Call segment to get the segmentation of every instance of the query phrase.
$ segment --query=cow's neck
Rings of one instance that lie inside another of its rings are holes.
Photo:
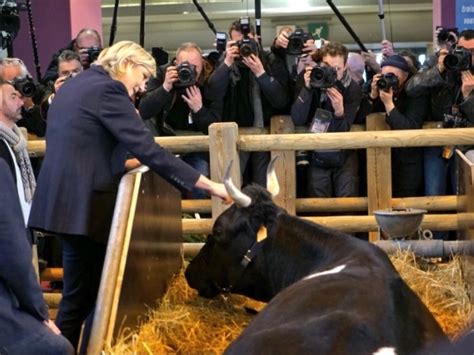
[[[270,228],[270,236],[266,241],[263,253],[265,258],[264,262],[265,273],[267,276],[272,289],[271,292],[273,296],[286,287],[319,269],[323,270],[344,257],[337,251],[342,249],[336,245],[341,242],[341,238],[346,238],[347,236],[333,230],[330,231],[326,228],[282,213],[277,219],[275,225]]]

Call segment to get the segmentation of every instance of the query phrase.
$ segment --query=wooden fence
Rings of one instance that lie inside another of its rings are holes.
[[[355,125],[351,132],[318,134],[304,133],[302,129],[294,127],[289,116],[277,116],[272,118],[270,130],[260,129],[239,129],[235,123],[216,123],[209,126],[209,136],[193,135],[191,140],[189,136],[163,137],[155,138],[158,143],[176,153],[210,151],[211,178],[216,181],[222,181],[225,167],[230,160],[238,161],[238,151],[268,151],[281,157],[275,166],[282,189],[275,200],[290,213],[334,212],[355,213],[359,215],[351,215],[324,217],[310,216],[305,218],[330,227],[351,232],[370,232],[370,241],[379,239],[378,227],[373,214],[375,210],[390,208],[422,208],[431,212],[424,217],[422,229],[441,230],[457,230],[459,225],[457,209],[461,199],[468,197],[443,196],[392,198],[390,147],[415,147],[457,145],[474,145],[474,128],[439,129],[436,123],[427,124],[422,130],[390,130],[384,119],[384,114],[372,114],[367,117],[366,131],[361,125]],[[296,199],[296,189],[295,150],[313,150],[316,149],[367,149],[367,197]],[[211,200],[186,200],[182,202],[183,210],[189,212],[212,212],[212,218],[196,219],[183,219],[183,234],[207,234],[211,231],[213,220],[226,208],[217,198]],[[40,156],[44,155],[45,141],[29,141],[29,149],[32,156]],[[232,176],[236,186],[240,186],[240,164],[234,164]],[[471,211],[463,211],[463,223],[471,224],[474,220]]]

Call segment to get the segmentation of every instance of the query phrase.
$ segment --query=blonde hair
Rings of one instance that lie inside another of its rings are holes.
[[[129,65],[142,66],[149,72],[150,76],[156,75],[156,63],[152,55],[139,45],[137,43],[130,41],[121,41],[111,46],[102,50],[95,64],[101,65],[114,79],[125,73]]]

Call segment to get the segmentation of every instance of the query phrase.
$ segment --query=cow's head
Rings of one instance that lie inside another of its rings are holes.
[[[222,292],[230,292],[242,294],[260,300],[269,300],[267,281],[262,272],[265,264],[263,260],[263,253],[265,246],[265,239],[272,231],[273,223],[281,209],[273,203],[272,196],[278,193],[278,182],[273,168],[275,159],[273,159],[269,165],[267,172],[267,181],[268,191],[259,185],[251,185],[244,188],[242,192],[234,186],[230,177],[231,162],[227,168],[224,181],[227,190],[235,203],[218,217],[214,224],[212,233],[198,255],[192,260],[185,273],[189,285],[198,290],[201,296],[211,298]]]

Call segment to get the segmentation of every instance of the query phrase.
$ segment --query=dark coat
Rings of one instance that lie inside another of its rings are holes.
[[[236,122],[239,127],[254,127],[254,116],[253,99],[250,81],[253,74],[245,65],[237,63],[230,67],[227,66],[222,59],[222,63],[218,66],[208,80],[208,91],[217,99],[223,100],[222,122]],[[288,88],[288,76],[283,62],[272,53],[263,52],[261,51],[259,55],[266,72],[255,80],[259,85],[264,125],[269,126],[272,115],[281,114],[287,111],[290,98]]]
[[[398,197],[419,196],[423,194],[423,149],[414,147],[408,148],[392,148],[392,180],[393,196]],[[395,108],[388,114],[386,114],[386,122],[393,130],[416,129],[421,129],[428,112],[428,95],[420,95],[412,97],[407,95],[404,88],[394,99]],[[372,106],[372,112],[385,112],[385,107],[379,97],[373,102],[369,100]]]
[[[16,178],[15,163],[5,141],[2,139],[0,139],[0,159],[4,160],[8,165],[12,173],[13,178],[15,183],[16,182]]]
[[[222,104],[221,100],[212,100],[208,99],[204,89],[198,83],[197,87],[201,92],[203,103],[202,107],[198,112],[194,113],[190,110],[188,105],[180,96],[186,93],[182,90],[173,89],[168,93],[163,87],[167,66],[159,67],[156,77],[149,80],[146,94],[141,98],[139,108],[141,117],[146,120],[151,118],[155,118],[155,124],[157,131],[160,135],[175,135],[174,130],[193,131],[199,131],[207,135],[209,125],[215,122],[219,122],[222,110]],[[192,120],[190,121],[188,117],[189,113]]]
[[[43,327],[42,322],[49,319],[46,305],[43,299],[42,293],[33,268],[31,246],[28,239],[16,187],[10,169],[4,160],[0,158],[0,284],[0,353],[3,346],[10,343],[26,330],[32,333],[36,332],[38,328]]]
[[[124,85],[120,82],[112,79],[100,66],[93,66],[88,70],[66,82],[56,96],[50,107],[48,114],[47,147],[33,202],[29,223],[32,228],[56,233],[102,237],[109,229],[119,180],[114,177],[114,167],[119,159],[121,164],[125,162],[125,151],[129,152],[146,165],[179,188],[191,190],[199,177],[199,173],[154,142],[154,138],[137,113]],[[118,146],[124,154],[117,155]]]

